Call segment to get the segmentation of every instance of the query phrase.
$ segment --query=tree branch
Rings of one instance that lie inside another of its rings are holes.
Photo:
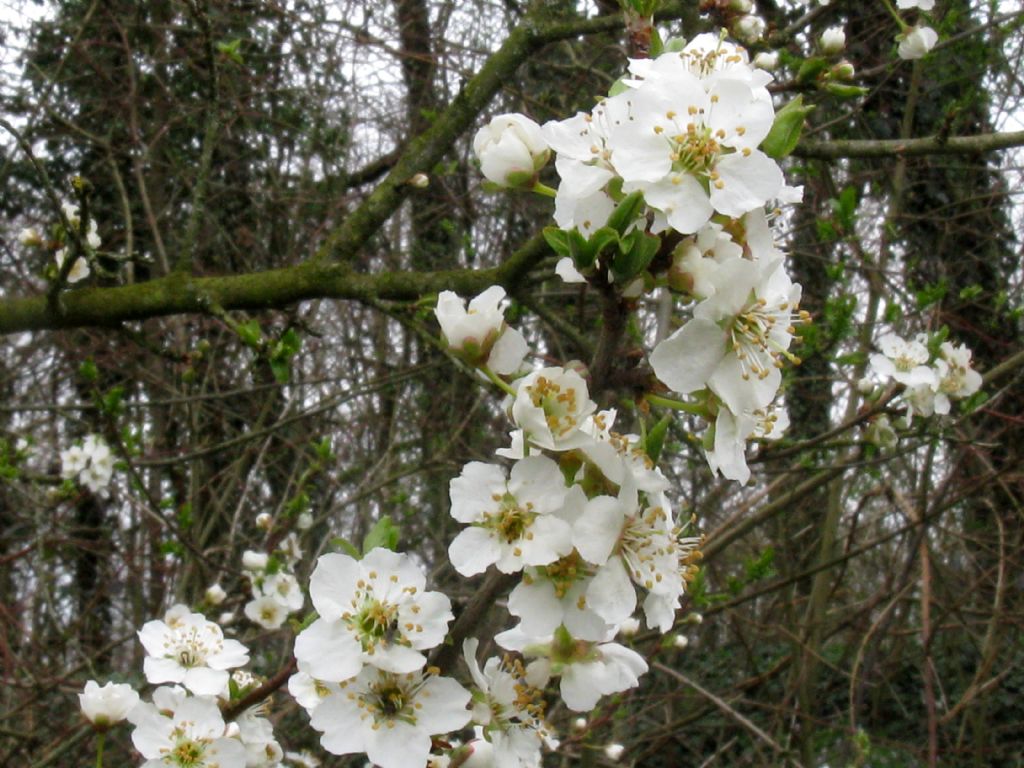
[[[801,141],[793,153],[795,157],[829,159],[853,157],[874,157],[915,156],[937,154],[971,154],[998,150],[1024,145],[1024,131],[954,137],[934,136],[910,139],[866,140]]]

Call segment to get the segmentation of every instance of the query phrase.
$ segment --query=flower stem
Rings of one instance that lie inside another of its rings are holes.
[[[533,186],[531,190],[532,191],[545,196],[553,198],[557,195],[557,190],[538,181]]]
[[[906,32],[909,28],[909,26],[892,5],[890,0],[881,0],[883,4],[891,15],[892,15],[899,25],[902,32]]]
[[[102,768],[103,764],[103,756],[106,732],[100,731],[97,736],[97,755],[95,764],[96,768]]]
[[[644,396],[648,402],[654,405],[701,416],[707,417],[708,413],[706,407],[701,404],[682,401],[654,394],[648,394]]]
[[[495,373],[486,365],[481,365],[480,369],[488,378],[492,382],[504,392],[510,396],[515,397],[516,393],[512,387]]]

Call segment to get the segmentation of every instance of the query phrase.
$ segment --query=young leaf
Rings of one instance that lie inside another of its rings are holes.
[[[799,141],[806,116],[813,110],[814,106],[804,106],[802,95],[798,95],[777,113],[772,127],[768,135],[762,143],[761,147],[766,154],[775,159],[781,159],[792,153]]]

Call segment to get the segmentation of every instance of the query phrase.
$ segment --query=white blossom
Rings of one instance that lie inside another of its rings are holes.
[[[834,26],[828,28],[824,31],[819,39],[819,46],[824,54],[830,55],[834,55],[843,51],[846,44],[846,36],[842,26]]]
[[[938,36],[934,29],[919,25],[914,27],[898,39],[899,41],[897,52],[900,58],[906,60],[914,60],[922,58],[934,47],[938,40]]]
[[[88,680],[82,693],[78,694],[81,709],[85,717],[97,728],[106,728],[124,720],[131,709],[139,703],[139,694],[129,685],[109,682],[101,687],[95,680]]]
[[[470,526],[458,534],[449,547],[449,556],[454,567],[465,577],[480,573],[493,564],[503,573],[513,573],[528,565],[547,565],[572,550],[571,518],[582,511],[583,495],[579,487],[567,488],[561,471],[556,463],[547,457],[535,456],[516,461],[507,480],[503,468],[475,461],[466,465],[459,477],[450,483],[451,513],[455,519]]]
[[[451,678],[416,673],[396,674],[365,666],[357,676],[340,684],[340,693],[328,695],[312,712],[311,725],[322,733],[321,744],[327,751],[337,755],[365,752],[371,762],[383,768],[407,768],[425,765],[430,753],[432,735],[449,733],[466,725],[470,721],[469,702],[471,694]]]
[[[516,396],[511,409],[512,417],[516,425],[523,430],[526,440],[542,448],[559,451],[580,447],[591,439],[581,429],[587,417],[594,413],[597,405],[590,400],[586,384],[581,376],[573,370],[555,367],[537,370],[516,382]]]
[[[504,316],[504,306],[505,290],[500,286],[492,286],[470,301],[467,309],[464,300],[452,291],[444,291],[439,294],[435,313],[446,342],[452,350],[466,357],[471,364],[485,364],[496,373],[505,375],[516,372],[528,351],[525,339],[518,331],[505,325]]]
[[[204,696],[192,697],[186,696],[184,690],[165,688],[158,688],[153,695],[153,704],[141,703],[133,709],[128,717],[136,727],[132,735],[133,744],[147,760],[141,768],[246,768],[246,749],[238,739],[229,737],[219,707],[213,698]]]
[[[531,178],[547,163],[550,153],[540,126],[535,122],[521,114],[511,113],[496,116],[476,133],[473,143],[474,152],[480,161],[483,175],[500,186],[516,186]]]
[[[452,616],[449,598],[442,593],[425,591],[425,576],[409,556],[378,547],[358,561],[347,555],[332,553],[321,556],[311,577],[310,596],[320,617],[296,638],[294,654],[309,674],[323,681],[341,682],[355,676],[366,663],[387,671],[402,674],[421,669],[427,661],[422,652],[442,642]]]
[[[186,606],[177,605],[170,610],[164,621],[154,620],[146,623],[137,634],[147,653],[144,663],[144,671],[149,682],[156,683],[170,682],[180,683],[194,693],[202,695],[219,695],[227,688],[229,669],[242,666],[249,661],[247,648],[238,641],[225,638],[219,625],[206,619],[202,614],[189,612]]]

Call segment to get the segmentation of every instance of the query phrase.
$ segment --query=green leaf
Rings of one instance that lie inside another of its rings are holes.
[[[357,560],[361,559],[362,553],[351,543],[346,539],[342,537],[335,537],[330,540],[331,546],[342,551]]]
[[[262,342],[263,338],[262,332],[259,323],[255,320],[251,320],[245,323],[236,325],[236,332],[243,343],[254,348],[259,347]]]
[[[81,363],[79,367],[79,374],[82,379],[87,382],[95,382],[98,377],[98,369],[93,359],[90,357]]]
[[[237,38],[232,40],[219,42],[216,45],[217,50],[227,58],[239,65],[243,65],[244,62],[240,52],[241,38]]]
[[[395,551],[399,542],[400,530],[388,515],[383,515],[364,538],[362,549],[364,555],[375,548],[380,547]]]
[[[802,95],[798,95],[777,113],[771,129],[768,135],[762,143],[761,147],[766,154],[775,159],[781,159],[791,154],[798,144],[806,117],[815,108],[811,106],[804,106]]]
[[[638,190],[631,193],[624,198],[610,215],[606,226],[611,228],[623,236],[629,226],[635,221],[644,205],[642,192]]]
[[[597,254],[593,249],[590,243],[577,229],[573,229],[568,234],[568,239],[570,251],[570,255],[576,268],[581,271],[589,269],[593,266]]]
[[[637,275],[647,267],[657,253],[661,243],[660,238],[639,231],[635,231],[620,242],[620,246],[628,249],[624,252],[616,255],[612,263],[612,270],[617,281],[625,281]]]
[[[869,89],[865,87],[833,82],[830,82],[825,85],[825,90],[832,95],[844,100],[862,97],[868,93]]]
[[[645,452],[652,461],[656,464],[660,458],[668,428],[672,420],[672,415],[668,414],[663,417],[655,426],[650,429],[646,437],[644,448]]]
[[[569,242],[569,233],[559,228],[552,226],[544,227],[543,235],[550,248],[558,255],[564,257],[571,257],[571,250]]]
[[[269,362],[270,367],[275,380],[280,384],[286,384],[290,380],[291,372],[290,362],[286,359],[280,359],[272,358]]]
[[[796,78],[798,83],[807,83],[816,80],[818,76],[828,68],[829,64],[827,59],[819,57],[812,57],[804,61],[799,68]]]

